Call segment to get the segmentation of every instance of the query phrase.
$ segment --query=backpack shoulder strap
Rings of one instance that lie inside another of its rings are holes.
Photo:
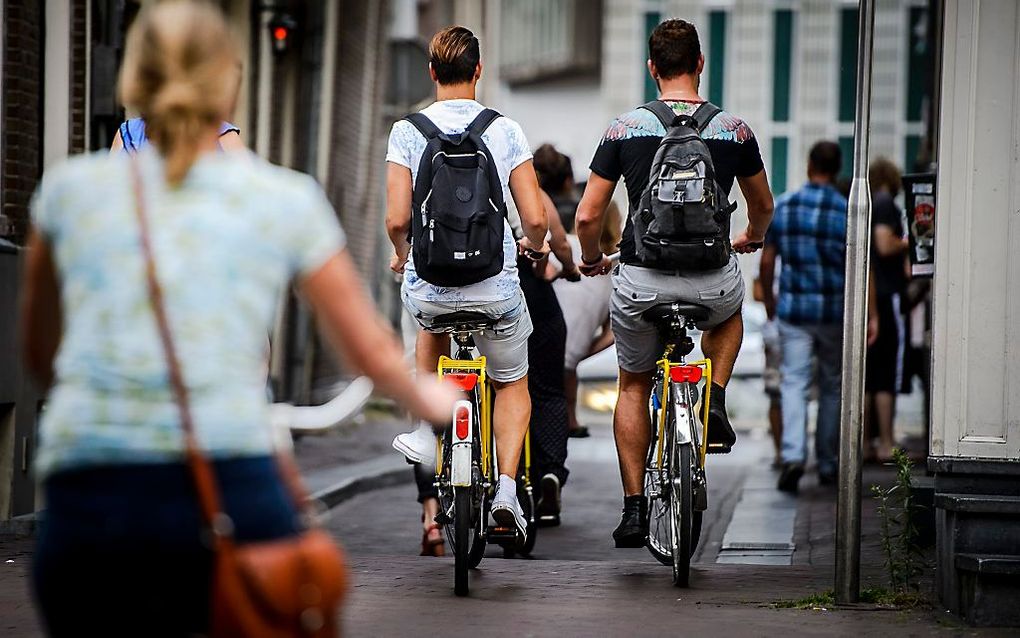
[[[673,127],[678,117],[675,111],[669,106],[661,100],[653,100],[640,107],[653,113],[667,130]]]
[[[427,140],[437,138],[443,135],[442,131],[424,114],[418,112],[407,115],[404,119],[411,123]]]
[[[703,132],[707,126],[722,110],[721,108],[711,102],[705,101],[695,110],[691,117],[695,122],[697,126],[697,130],[699,134]]]
[[[502,115],[493,109],[489,108],[485,108],[477,115],[467,128],[468,132],[481,136],[494,121]]]

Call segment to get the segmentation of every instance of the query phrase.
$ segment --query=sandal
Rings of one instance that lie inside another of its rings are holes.
[[[422,541],[421,556],[431,556],[440,557],[445,555],[445,543],[440,526],[436,523],[432,523],[423,533]]]

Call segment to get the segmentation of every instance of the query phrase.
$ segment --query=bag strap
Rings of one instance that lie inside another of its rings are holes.
[[[493,109],[489,108],[485,108],[479,113],[469,125],[466,130],[471,133],[481,136],[494,121],[502,115]]]
[[[428,140],[434,139],[443,135],[442,131],[426,116],[419,112],[407,115],[404,119],[409,122]]]
[[[201,513],[204,522],[213,534],[214,542],[218,545],[232,538],[234,530],[232,521],[223,510],[222,501],[212,464],[199,447],[193,421],[188,391],[183,379],[182,369],[175,348],[165,308],[163,292],[158,279],[148,223],[139,162],[136,156],[132,156],[130,163],[135,202],[135,211],[139,226],[141,245],[145,266],[145,274],[150,304],[156,319],[158,332],[168,368],[171,389],[179,412],[185,445],[185,459],[195,484]],[[276,457],[282,480],[294,498],[299,510],[308,515],[311,511],[308,497],[293,462],[286,454],[277,453]]]
[[[695,121],[699,134],[703,133],[708,124],[723,110],[711,102],[705,101],[698,107],[690,117]]]
[[[640,107],[653,113],[667,130],[674,126],[678,117],[675,111],[661,100],[653,100]]]

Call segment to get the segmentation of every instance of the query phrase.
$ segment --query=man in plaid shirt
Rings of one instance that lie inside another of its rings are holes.
[[[768,232],[761,260],[760,273],[769,318],[778,318],[782,358],[781,369],[782,377],[781,400],[783,420],[781,459],[782,467],[778,489],[796,494],[807,457],[806,431],[809,394],[813,379],[812,358],[817,358],[819,402],[815,445],[820,484],[832,484],[836,481],[840,408],[847,209],[847,201],[833,185],[841,166],[840,148],[834,142],[820,141],[809,152],[808,183],[776,200],[774,220]],[[773,292],[776,257],[781,259],[778,301]]]

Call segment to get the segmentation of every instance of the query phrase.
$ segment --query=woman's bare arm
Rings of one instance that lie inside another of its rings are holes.
[[[221,148],[226,151],[248,150],[241,137],[237,131],[230,130],[221,135],[218,140]]]
[[[424,378],[413,379],[403,356],[403,351],[390,328],[377,313],[374,305],[365,292],[357,275],[355,265],[345,249],[303,280],[301,289],[316,311],[323,331],[350,359],[352,364],[373,380],[377,389],[401,403],[416,416],[435,423],[443,423],[449,420],[453,403],[458,396],[454,390],[432,379]]]
[[[60,286],[51,248],[46,240],[33,230],[29,237],[26,252],[26,266],[23,281],[23,297],[21,309],[21,341],[23,345],[23,358],[28,371],[43,388],[47,388],[52,384],[54,375],[53,364],[61,339],[62,328]]]
[[[113,140],[111,147],[111,154],[116,153],[122,151],[124,147],[123,142],[121,135],[120,130],[118,129]]]

